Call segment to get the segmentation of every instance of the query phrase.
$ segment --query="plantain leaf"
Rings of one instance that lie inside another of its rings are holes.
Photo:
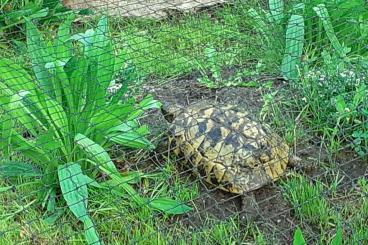
[[[127,120],[131,120],[135,119],[139,117],[146,111],[150,109],[158,109],[160,108],[162,104],[158,101],[154,99],[152,95],[148,95],[138,104],[136,109],[131,113],[127,119]]]
[[[59,182],[63,196],[69,208],[74,215],[78,219],[84,223],[86,237],[88,244],[101,244],[99,236],[88,213],[88,190],[85,176],[82,172],[80,165],[73,162],[58,166],[58,172]]]
[[[47,130],[46,126],[40,121],[37,117],[24,102],[23,98],[30,92],[27,91],[20,91],[18,95],[18,93],[11,96],[9,103],[7,106],[8,108],[8,112],[12,117],[15,121],[16,120],[21,123],[23,127],[25,127],[28,131],[34,135],[38,134],[37,133],[37,128]]]
[[[284,17],[284,4],[283,0],[269,0],[269,6],[271,14],[271,15],[273,19],[276,24],[280,24],[282,21]]]
[[[21,162],[5,161],[7,162],[1,162],[0,165],[0,176],[1,178],[8,177],[21,177],[19,176],[26,177],[39,177],[43,176],[41,170],[30,164],[29,163]]]
[[[52,61],[52,55],[47,51],[49,50],[42,36],[35,25],[27,18],[25,18],[26,26],[27,46],[28,52],[32,62],[32,67],[35,75],[42,89],[43,89],[47,92],[52,94],[53,90],[53,87],[49,80],[49,76],[50,76],[45,67],[46,63]]]
[[[17,92],[21,90],[31,91],[35,91],[36,89],[36,85],[33,80],[31,76],[29,75],[27,71],[17,64],[10,60],[5,58],[1,58],[0,61],[0,79],[4,84],[5,82],[6,86],[14,92]]]
[[[11,139],[14,126],[15,126],[13,118],[8,114],[10,113],[5,113],[1,116],[0,127],[0,134],[1,138],[0,143],[1,150],[5,159],[9,157],[11,154]]]
[[[289,80],[293,80],[297,79],[299,75],[298,72],[298,66],[300,65],[301,61],[304,44],[304,18],[300,15],[291,15],[287,28],[286,35],[286,43],[285,52],[281,67],[282,73],[285,78]]]
[[[51,161],[49,157],[51,157],[41,148],[40,148],[31,141],[27,140],[14,130],[12,132],[11,142],[14,147],[14,150],[19,152],[23,155],[30,158],[33,162],[36,162],[45,165],[49,164]]]
[[[109,134],[106,138],[111,141],[120,145],[121,145],[134,148],[147,149],[154,149],[155,145],[153,144],[147,139],[143,136],[136,132],[132,131],[130,132],[123,132],[111,134]]]
[[[346,48],[343,47],[340,43],[338,39],[335,34],[332,23],[331,22],[328,11],[325,5],[323,4],[318,4],[317,6],[313,7],[313,9],[321,20],[327,36],[329,39],[332,45],[341,58],[347,57],[346,56],[349,51],[350,53],[350,49]]]
[[[82,134],[77,134],[74,140],[77,145],[86,152],[88,156],[94,160],[98,165],[99,163],[99,168],[109,174],[121,175],[120,174],[114,164],[110,158],[108,154],[101,146]]]
[[[55,41],[54,48],[55,46],[55,56],[56,60],[59,60],[64,62],[65,64],[72,56],[72,47],[73,49],[72,43],[70,37],[71,26],[75,18],[75,17],[74,13],[68,16],[68,17],[59,27],[57,37]]]
[[[101,146],[97,144],[93,141],[85,136],[81,134],[77,134],[75,138],[75,143],[82,149],[86,152],[88,156],[94,160],[94,164],[99,167],[102,171],[109,175],[112,180],[111,183],[113,183],[114,187],[118,187],[117,192],[121,193],[119,189],[122,189],[136,202],[140,205],[144,205],[144,199],[140,197],[138,193],[128,184],[129,180],[122,177],[111,160],[109,156],[105,150]]]

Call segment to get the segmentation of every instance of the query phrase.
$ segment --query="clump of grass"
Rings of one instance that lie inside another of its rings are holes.
[[[285,191],[285,196],[287,200],[291,203],[297,215],[302,221],[306,221],[317,225],[326,226],[329,222],[333,214],[327,199],[325,197],[325,187],[321,182],[317,181],[313,183],[305,177],[301,175],[297,175],[297,176],[283,183],[283,187]]]

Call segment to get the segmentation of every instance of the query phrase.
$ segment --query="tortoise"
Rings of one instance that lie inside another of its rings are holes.
[[[296,163],[299,159],[289,153],[289,147],[281,137],[272,131],[269,125],[257,121],[252,114],[245,110],[241,110],[238,106],[213,103],[206,100],[186,107],[173,104],[164,104],[162,110],[167,121],[171,123],[169,130],[169,143],[176,155],[181,156],[190,164],[195,174],[203,177],[206,182],[223,190],[231,193],[240,194],[242,198],[241,210],[243,214],[242,218],[255,217],[258,212],[258,208],[253,191],[278,180],[284,173],[289,162]]]

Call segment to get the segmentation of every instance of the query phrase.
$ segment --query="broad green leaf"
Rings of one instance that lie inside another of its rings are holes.
[[[89,244],[99,244],[100,239],[98,234],[88,213],[88,190],[87,185],[85,182],[85,176],[82,171],[80,165],[76,163],[70,163],[63,165],[58,166],[58,173],[59,181],[62,193],[65,200],[69,208],[74,215],[78,219],[84,223],[86,239]]]
[[[73,40],[81,42],[85,47],[85,51],[84,51],[87,56],[88,56],[89,53],[91,48],[92,48],[93,42],[94,44],[93,40],[95,32],[93,29],[89,29],[84,32],[86,33],[81,33],[75,34],[70,37],[70,40]]]
[[[155,209],[162,211],[167,214],[182,214],[187,213],[193,210],[192,208],[180,202],[176,201],[172,199],[166,198],[156,198],[149,202],[149,205]]]
[[[88,191],[87,186],[85,182],[84,174],[82,172],[80,165],[76,163],[70,163],[63,165],[58,166],[58,174],[60,186],[65,200],[68,206],[72,212],[77,218],[83,222],[89,214],[87,209],[88,203]]]
[[[69,109],[71,114],[74,114],[76,109],[74,103],[73,97],[73,93],[71,90],[71,86],[67,75],[64,70],[64,65],[66,64],[60,61],[56,61],[54,62],[50,62],[46,64],[46,67],[51,75],[50,80],[54,81],[53,82],[54,92],[56,97],[56,101],[60,104],[63,104],[63,96],[65,96],[66,100],[66,107]]]
[[[283,0],[269,0],[269,6],[272,17],[276,24],[280,24],[284,17],[284,4]]]
[[[88,62],[85,57],[77,57],[73,56],[67,63],[64,68],[65,71],[68,77],[69,81],[70,90],[72,95],[74,108],[75,113],[69,115],[69,119],[71,123],[75,128],[75,132],[85,132],[89,125],[89,120],[81,120],[81,114],[86,104],[86,92],[87,86],[86,75],[88,71]]]
[[[46,97],[44,101],[46,105],[46,109],[48,113],[48,116],[50,120],[49,123],[55,125],[57,131],[62,133],[65,137],[69,137],[68,132],[68,118],[62,106],[51,98],[50,97]]]
[[[53,90],[52,84],[50,84],[49,78],[49,74],[45,67],[46,63],[52,61],[52,54],[48,53],[48,49],[46,44],[41,34],[36,27],[29,19],[25,18],[26,23],[27,45],[28,52],[32,62],[32,67],[35,75],[42,89],[48,93],[52,94]]]
[[[85,235],[87,243],[87,244],[92,245],[102,245],[104,244],[102,240],[100,238],[97,232],[94,224],[91,218],[89,218],[85,221],[84,226]]]
[[[34,107],[33,111],[38,112],[40,120],[45,121],[46,125],[43,131],[53,134],[53,139],[56,143],[66,155],[70,154],[66,151],[65,144],[68,142],[63,142],[63,139],[69,139],[68,124],[67,117],[61,106],[55,102],[46,94],[37,95],[28,93],[25,98],[30,101],[29,105],[30,104]]]
[[[95,126],[92,128],[95,129],[98,133],[102,133],[106,132],[111,128],[115,127],[122,124],[122,121],[120,120],[119,111],[113,111],[101,110],[100,112],[91,119],[91,124]]]
[[[1,129],[0,135],[1,137],[0,144],[3,156],[1,157],[8,158],[11,154],[11,146],[12,148],[11,142],[12,132],[15,125],[15,120],[11,117],[9,113],[4,113],[0,118],[0,127],[1,125],[0,131]]]
[[[131,120],[135,119],[139,117],[146,111],[150,109],[158,109],[160,108],[162,104],[158,101],[154,99],[152,95],[148,95],[138,104],[136,109],[131,113],[127,119],[127,120]]]
[[[342,46],[339,41],[335,34],[332,23],[331,22],[328,11],[324,4],[318,4],[317,6],[313,7],[313,9],[321,20],[324,28],[329,39],[332,45],[341,58],[344,58],[350,50]]]
[[[133,131],[131,132],[122,132],[113,134],[109,134],[106,138],[111,141],[117,143],[117,144],[129,147],[141,149],[154,149],[155,147],[150,141],[143,136]]]
[[[121,194],[122,196],[125,195],[120,192],[120,189],[123,189],[129,196],[131,198],[140,205],[144,205],[144,199],[140,197],[138,193],[129,185],[127,180],[123,177],[119,173],[114,164],[105,150],[99,145],[92,141],[92,140],[81,134],[77,134],[75,138],[75,143],[82,149],[86,152],[88,156],[92,159],[94,164],[109,176],[112,180],[113,185],[118,188],[116,192]]]
[[[15,131],[13,129],[12,133],[12,137],[11,140],[14,150],[17,151],[23,155],[30,158],[33,162],[35,162],[39,163],[43,165],[49,165],[51,161],[49,157],[51,157],[41,148],[40,148],[34,144],[34,142],[27,140],[21,135]]]
[[[32,78],[28,73],[27,71],[17,64],[10,60],[9,59],[1,58],[0,61],[0,81],[6,84],[8,88],[15,92],[22,90],[31,91],[35,91],[36,89],[36,85]]]
[[[23,98],[30,92],[26,91],[20,91],[19,94],[14,94],[11,98],[9,104],[7,105],[8,109],[8,114],[9,112],[13,119],[19,121],[22,125],[24,127],[28,130],[34,135],[38,134],[37,133],[37,128],[47,130],[46,126],[39,120],[36,115],[32,113],[32,112],[23,101]]]
[[[284,57],[282,63],[281,70],[284,77],[289,80],[293,80],[297,79],[299,75],[298,70],[298,66],[300,65],[303,51],[304,43],[304,18],[299,15],[291,15],[287,28],[286,35],[286,44]]]
[[[37,168],[35,166],[28,163],[22,162],[17,162],[8,161],[4,162],[0,162],[0,177],[4,178],[9,177],[21,177],[19,176],[26,177],[38,177],[42,176],[42,172]]]
[[[72,47],[73,49],[72,43],[70,39],[71,32],[71,26],[75,18],[75,17],[74,13],[68,16],[68,17],[59,27],[57,37],[55,41],[54,48],[55,46],[55,56],[57,60],[62,60],[60,61],[67,62],[72,56]]]
[[[30,15],[29,18],[32,19],[42,18],[47,16],[49,12],[49,9],[48,8],[44,8]]]
[[[84,135],[80,134],[77,134],[74,140],[77,145],[86,152],[88,156],[94,160],[99,166],[99,168],[108,174],[115,175],[120,175],[120,173],[119,173],[107,152],[98,144],[93,141]]]
[[[302,232],[300,228],[298,227],[295,232],[293,241],[293,245],[307,245],[306,241],[305,240]]]

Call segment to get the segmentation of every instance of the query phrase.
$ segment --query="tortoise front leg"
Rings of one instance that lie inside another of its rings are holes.
[[[255,220],[259,215],[259,207],[256,200],[254,193],[255,192],[248,192],[250,193],[243,194],[241,197],[241,208],[239,216],[240,218],[241,223],[247,224]]]

